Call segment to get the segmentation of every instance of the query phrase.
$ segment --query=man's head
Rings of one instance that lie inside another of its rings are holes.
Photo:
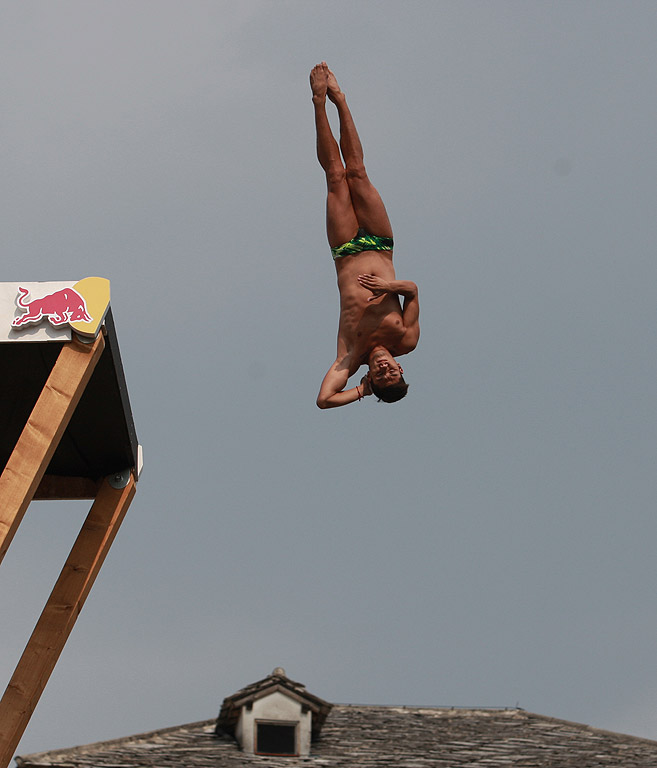
[[[384,347],[377,347],[370,353],[368,378],[371,392],[384,402],[395,402],[401,399],[407,394],[408,384],[404,381],[402,368]]]

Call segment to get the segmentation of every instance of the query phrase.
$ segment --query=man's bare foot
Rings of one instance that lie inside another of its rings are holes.
[[[343,96],[343,92],[341,90],[339,86],[336,78],[333,72],[326,66],[327,78],[327,91],[329,99],[334,102],[341,96]]]
[[[310,77],[310,84],[313,96],[313,100],[324,101],[327,93],[328,83],[327,66],[325,62],[317,65],[311,70]]]

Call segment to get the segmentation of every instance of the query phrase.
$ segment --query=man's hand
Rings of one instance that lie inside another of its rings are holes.
[[[362,377],[360,384],[362,388],[362,396],[368,396],[372,394],[370,383],[370,379],[368,374]]]
[[[391,291],[390,283],[374,275],[368,274],[361,275],[358,275],[357,279],[360,285],[373,293],[373,296],[368,299],[368,302]]]

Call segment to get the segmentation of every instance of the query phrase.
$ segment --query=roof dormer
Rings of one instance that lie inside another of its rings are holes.
[[[217,721],[216,734],[226,733],[234,736],[244,752],[263,755],[296,756],[308,756],[310,749],[311,741],[317,738],[332,705],[308,693],[303,685],[288,679],[284,670],[278,666],[269,676],[244,688],[231,696],[224,699]]]

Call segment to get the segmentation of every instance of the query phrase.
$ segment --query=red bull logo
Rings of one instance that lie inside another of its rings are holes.
[[[18,306],[26,310],[24,314],[14,319],[11,327],[20,327],[29,323],[39,323],[46,317],[52,325],[56,327],[68,323],[83,322],[88,323],[94,321],[87,310],[85,299],[76,291],[72,288],[63,289],[47,295],[41,298],[36,298],[31,301],[24,301],[29,294],[29,290],[19,286],[19,296],[17,300]]]
[[[47,340],[54,333],[58,339],[61,333],[70,336],[70,330],[85,338],[95,338],[103,323],[110,304],[110,283],[106,278],[88,277],[73,283],[14,283],[9,336],[6,340],[34,339],[45,334]],[[52,327],[34,328],[46,319]],[[5,311],[3,304],[0,308],[0,318]],[[37,295],[33,299],[30,295],[32,292]]]

